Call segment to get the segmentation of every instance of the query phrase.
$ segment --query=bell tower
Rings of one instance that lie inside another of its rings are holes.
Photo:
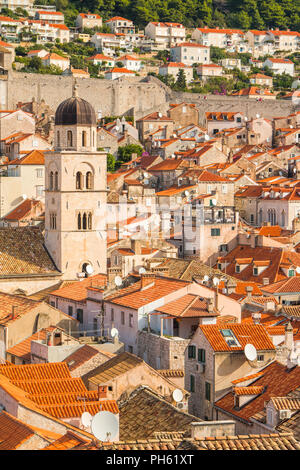
[[[73,279],[94,273],[106,273],[107,266],[106,235],[106,153],[96,151],[96,116],[93,107],[86,101],[77,96],[76,84],[73,88],[72,97],[62,102],[58,107],[55,114],[54,141],[54,151],[45,152],[45,244],[57,267],[63,274],[63,279]]]

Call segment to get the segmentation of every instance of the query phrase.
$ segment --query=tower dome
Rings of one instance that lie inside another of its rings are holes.
[[[77,96],[76,84],[73,89],[73,96],[70,98],[63,101],[58,107],[55,114],[55,125],[79,125],[96,126],[96,115],[92,105],[85,100]]]

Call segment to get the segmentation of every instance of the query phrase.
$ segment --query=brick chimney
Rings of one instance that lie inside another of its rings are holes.
[[[212,298],[208,298],[207,301],[207,310],[210,314],[211,313],[214,311],[214,303]]]
[[[251,286],[246,286],[245,290],[246,290],[247,295],[247,299],[249,299],[249,301],[252,297],[253,287]]]
[[[145,273],[141,275],[141,290],[143,290],[154,285],[156,276],[154,273]]]
[[[231,294],[234,293],[237,285],[233,280],[229,279],[226,284],[227,292],[227,294]]]
[[[16,312],[16,308],[17,308],[16,306],[12,306],[11,318],[14,319],[15,319],[17,315]]]
[[[108,399],[107,398],[107,393],[108,387],[106,386],[98,386],[98,400]]]
[[[285,337],[284,344],[287,349],[292,350],[293,346],[293,328],[290,322],[289,321],[285,328]]]

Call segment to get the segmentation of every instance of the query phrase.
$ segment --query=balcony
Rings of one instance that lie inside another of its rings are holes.
[[[195,226],[200,223],[205,225],[214,224],[235,224],[236,220],[236,212],[232,206],[228,206],[218,207],[215,206],[211,208],[204,208],[202,207],[192,210],[192,225]]]

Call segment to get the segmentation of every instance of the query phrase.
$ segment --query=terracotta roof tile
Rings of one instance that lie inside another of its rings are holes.
[[[70,371],[71,371],[77,368],[83,364],[88,361],[93,357],[100,353],[99,352],[96,348],[95,348],[87,344],[85,344],[79,348],[74,352],[70,355],[65,358],[63,362],[66,362],[68,366]]]
[[[292,369],[288,369],[283,365],[276,361],[263,369],[263,373],[252,385],[265,387],[265,392],[259,395],[254,399],[244,405],[239,409],[235,409],[233,391],[227,394],[215,403],[215,406],[227,413],[248,422],[254,414],[264,409],[265,402],[269,400],[273,396],[283,396],[299,387],[300,375],[300,367],[295,367]]]
[[[88,287],[93,286],[104,287],[107,283],[107,276],[104,274],[97,274],[92,276],[91,276],[80,281],[76,281],[71,284],[51,292],[51,296],[52,295],[63,298],[74,300],[79,302],[83,302],[86,300],[88,292],[87,289]]]
[[[243,351],[246,344],[252,343],[258,351],[274,351],[275,348],[266,330],[262,325],[240,324],[232,323],[234,324],[229,324],[224,327],[217,325],[200,325],[199,328],[208,340],[214,351],[220,352],[225,351],[233,352],[238,351]],[[229,346],[221,332],[223,329],[231,331],[240,345],[234,346]]]

